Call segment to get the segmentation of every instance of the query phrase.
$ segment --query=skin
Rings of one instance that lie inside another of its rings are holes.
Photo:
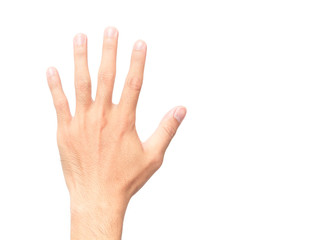
[[[47,80],[52,96],[57,115],[57,141],[66,184],[69,190],[71,211],[71,239],[112,239],[121,239],[125,211],[131,198],[162,165],[165,152],[169,144],[186,114],[186,108],[182,106],[175,107],[166,114],[153,134],[144,143],[139,139],[135,124],[137,102],[142,85],[147,48],[146,42],[140,40],[136,41],[133,48],[129,69],[119,103],[112,104],[112,95],[116,70],[116,61],[118,37],[118,30],[114,27],[107,27],[104,33],[102,59],[98,74],[97,94],[93,101],[91,94],[91,82],[87,60],[87,37],[83,34],[77,34],[74,38],[74,50],[76,106],[75,116],[71,115],[67,99],[63,91],[58,71],[53,67],[49,67],[47,71]]]

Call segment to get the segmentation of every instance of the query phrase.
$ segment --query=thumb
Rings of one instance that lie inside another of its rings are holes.
[[[154,132],[144,144],[144,147],[154,153],[164,154],[168,146],[175,135],[177,131],[177,130],[180,125],[186,114],[187,110],[184,106],[179,106],[172,109],[164,116],[155,132]]]

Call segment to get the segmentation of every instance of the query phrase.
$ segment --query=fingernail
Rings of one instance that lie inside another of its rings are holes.
[[[76,46],[81,46],[85,44],[86,40],[86,36],[84,34],[80,33],[81,34],[77,34],[74,39],[74,42]]]
[[[56,73],[56,69],[53,67],[49,67],[47,70],[46,75],[47,73],[47,77],[50,77],[55,75]]]
[[[136,51],[137,50],[142,50],[146,48],[146,44],[142,41],[140,40],[136,42],[134,47]]]
[[[105,36],[109,38],[115,38],[117,34],[117,30],[113,27],[108,27],[105,31]]]
[[[184,118],[186,114],[186,108],[182,107],[178,107],[175,112],[174,115],[174,117],[180,124]]]

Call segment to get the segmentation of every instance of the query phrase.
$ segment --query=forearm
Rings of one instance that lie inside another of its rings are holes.
[[[121,239],[123,224],[124,217],[127,206],[127,203],[118,203],[106,204],[100,205],[91,203],[85,204],[71,202],[71,240],[88,240],[92,239],[101,240],[119,240]]]

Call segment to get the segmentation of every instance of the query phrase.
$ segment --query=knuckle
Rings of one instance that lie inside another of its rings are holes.
[[[111,136],[111,140],[109,141],[114,142],[122,142],[124,138],[125,137],[127,132],[125,127],[123,125],[119,124],[118,123],[115,127],[111,127],[111,130],[113,134]]]
[[[133,120],[135,120],[133,116],[127,116],[123,118],[122,118],[120,122],[121,122],[119,126],[119,129],[123,130],[121,131],[125,131],[129,130],[134,129],[135,125],[135,121]]]
[[[152,155],[149,159],[150,166],[151,164],[155,169],[159,169],[161,166],[163,162],[163,154],[159,153],[154,153],[156,154],[152,154]]]
[[[91,118],[91,123],[92,121],[93,125],[98,126],[98,127],[100,130],[101,131],[106,128],[107,124],[108,126],[108,121],[107,114],[108,114],[105,108],[101,107],[99,107],[96,112]]]
[[[129,77],[127,80],[127,84],[129,88],[136,91],[140,91],[142,86],[142,78],[137,76],[132,76],[134,77]]]
[[[68,138],[67,137],[65,131],[62,129],[58,129],[57,134],[57,141],[62,144],[62,143],[66,141],[64,140]]]
[[[115,42],[114,42],[110,40],[109,40],[105,42],[104,41],[103,49],[109,51],[107,50],[111,51],[116,50],[116,46]]]
[[[75,85],[76,89],[82,91],[86,91],[91,90],[91,84],[89,80],[90,79],[80,79],[76,81]]]
[[[175,136],[173,135],[175,135],[177,130],[176,128],[171,126],[167,124],[166,124],[164,125],[163,125],[162,129],[164,133],[170,136],[171,138]]]
[[[74,49],[74,55],[77,57],[84,57],[86,54],[86,48],[82,47],[78,47]]]
[[[55,76],[50,76],[52,77],[48,77],[48,85],[51,91],[52,91],[59,87],[59,85],[58,78]]]
[[[60,128],[58,128],[57,135],[57,143],[60,148],[65,148],[66,146],[70,147],[71,145],[70,140],[71,142],[71,137],[67,130],[68,129],[66,129],[62,127]]]
[[[56,109],[59,110],[60,110],[64,109],[67,105],[68,104],[67,99],[63,98],[58,98],[54,100],[54,104]]]
[[[99,71],[98,76],[98,80],[102,82],[106,82],[115,78],[115,74],[116,73],[112,72],[101,71],[103,70]]]

